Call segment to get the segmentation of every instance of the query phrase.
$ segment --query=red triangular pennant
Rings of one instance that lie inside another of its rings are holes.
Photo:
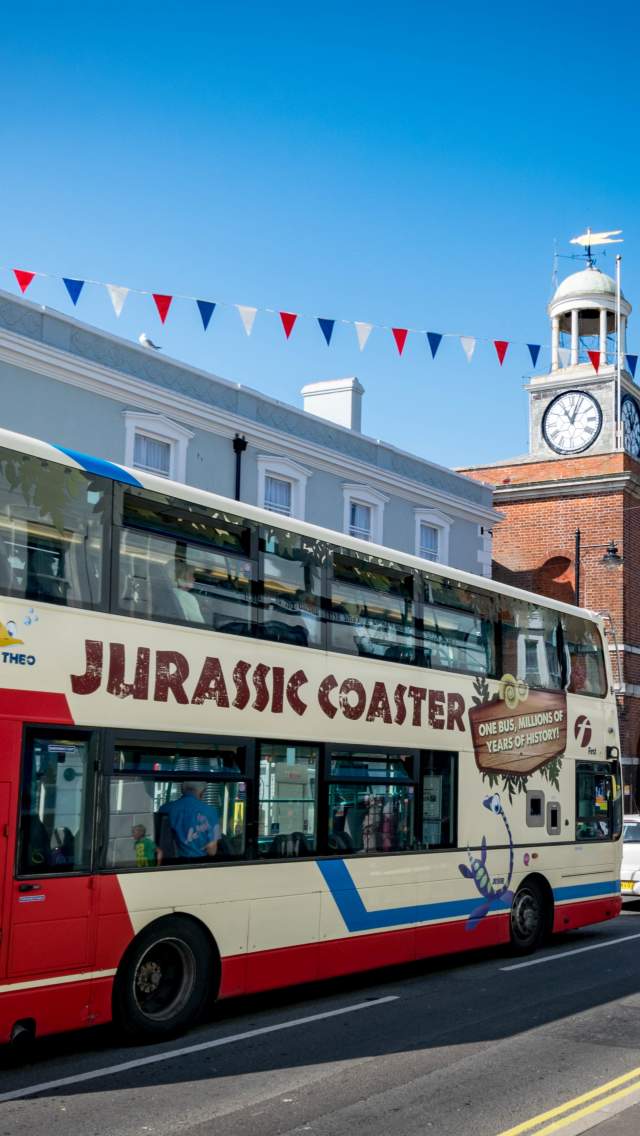
[[[36,273],[28,271],[15,269],[13,271],[21,291],[24,294],[34,278],[35,274]]]
[[[509,344],[509,341],[494,340],[494,346],[496,350],[500,365],[502,366]]]
[[[169,295],[152,293],[153,299],[156,305],[161,322],[164,324],[165,320],[172,302],[173,296]]]
[[[288,339],[297,319],[297,314],[281,311],[280,316],[285,333],[286,338]]]
[[[590,350],[587,353],[596,373],[599,371],[600,361],[600,351]]]
[[[400,356],[402,354],[408,333],[408,329],[398,328],[391,328]]]

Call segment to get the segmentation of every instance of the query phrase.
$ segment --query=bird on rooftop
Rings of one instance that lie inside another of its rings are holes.
[[[139,335],[138,340],[141,345],[149,349],[157,350],[161,350],[160,346],[156,344],[143,332]]]

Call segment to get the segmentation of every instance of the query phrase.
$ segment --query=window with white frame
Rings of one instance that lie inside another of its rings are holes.
[[[417,555],[426,560],[435,561],[445,564],[449,562],[449,536],[452,522],[450,518],[436,510],[418,509],[415,512],[415,550]]]
[[[139,469],[169,477],[171,472],[171,443],[136,431],[134,437],[133,465]]]
[[[384,507],[389,499],[381,493],[367,486],[355,484],[343,484],[344,506],[343,531],[356,538],[380,544],[383,542],[383,519]]]
[[[371,506],[352,500],[350,506],[349,535],[365,540],[371,541]]]
[[[186,462],[188,443],[193,436],[192,432],[162,415],[132,411],[125,411],[125,465],[182,482],[186,481]]]
[[[311,472],[288,458],[262,454],[257,456],[257,470],[258,474],[257,501],[258,505],[270,511],[304,520],[306,504],[306,485]]]
[[[419,554],[422,558],[434,561],[437,561],[439,557],[439,529],[435,526],[421,521],[419,531]]]
[[[264,508],[277,513],[287,516],[291,516],[292,500],[292,484],[289,480],[266,474],[265,478],[264,499]]]

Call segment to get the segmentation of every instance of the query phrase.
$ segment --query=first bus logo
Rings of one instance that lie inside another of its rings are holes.
[[[24,641],[18,637],[16,625],[12,619],[5,624],[0,621],[0,661],[4,664],[23,666],[34,666],[37,657],[19,649],[24,647]]]
[[[578,743],[582,748],[586,748],[591,740],[592,734],[592,725],[590,719],[585,715],[580,715],[576,720],[574,726],[574,735]]]

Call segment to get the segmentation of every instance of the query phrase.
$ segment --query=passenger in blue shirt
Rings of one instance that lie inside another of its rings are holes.
[[[220,834],[219,815],[217,809],[202,800],[207,785],[200,782],[183,782],[182,787],[182,797],[163,806],[159,812],[168,816],[178,855],[186,860],[216,856]]]

